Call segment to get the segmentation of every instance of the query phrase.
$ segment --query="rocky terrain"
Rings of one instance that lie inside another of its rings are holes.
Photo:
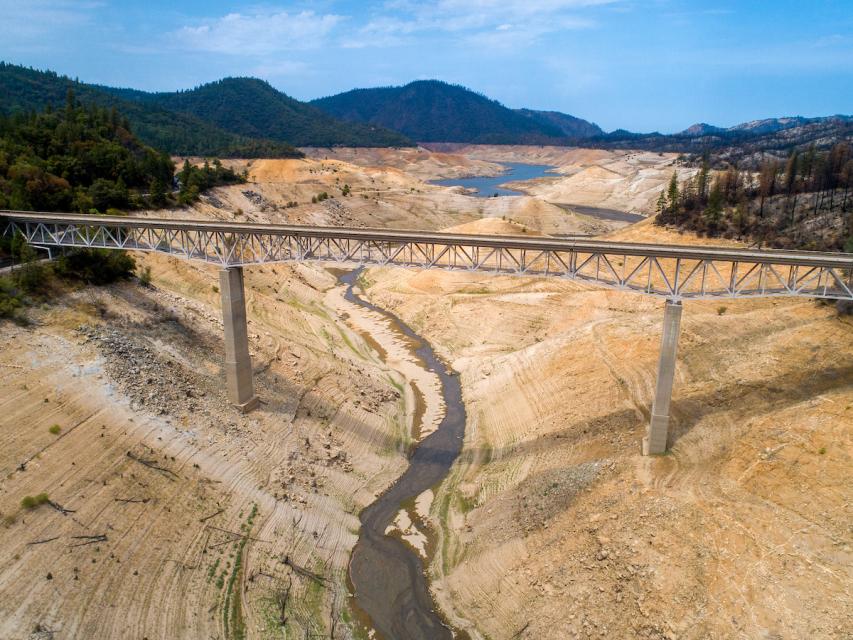
[[[685,308],[674,399],[675,445],[669,455],[645,459],[639,454],[653,389],[663,309],[658,300],[561,281],[451,272],[372,269],[361,279],[366,297],[409,323],[461,376],[468,419],[464,450],[447,480],[412,508],[429,521],[430,577],[440,608],[454,624],[477,639],[652,638],[848,638],[853,623],[850,485],[853,385],[851,323],[828,305],[788,299],[688,302]],[[127,283],[103,289],[73,288],[44,307],[30,310],[32,326],[1,325],[0,403],[0,638],[352,637],[345,568],[358,531],[358,512],[401,474],[419,422],[427,433],[442,411],[434,381],[419,368],[402,342],[371,314],[345,301],[334,273],[311,265],[265,265],[246,269],[250,341],[261,408],[245,417],[227,406],[221,388],[222,349],[216,271],[208,266],[150,254],[137,259],[152,270],[153,288]],[[249,172],[250,184],[215,189],[190,209],[147,212],[160,217],[454,229],[474,233],[601,233],[631,241],[700,242],[646,222],[626,228],[567,212],[554,202],[645,211],[673,170],[672,158],[658,154],[542,148],[470,148],[440,150],[340,150],[305,160],[232,161]],[[524,197],[477,199],[424,181],[517,160],[558,165],[556,176],[526,186]],[[335,197],[311,202],[322,191]]]

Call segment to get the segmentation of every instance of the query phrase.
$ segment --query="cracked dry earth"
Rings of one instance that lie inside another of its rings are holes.
[[[266,267],[247,274],[251,343],[263,408],[245,417],[228,407],[220,378],[222,352],[216,270],[148,255],[156,287],[148,290],[134,283],[68,292],[48,308],[33,311],[32,327],[3,326],[0,390],[0,638],[146,638],[303,637],[305,633],[347,638],[345,568],[358,531],[357,513],[403,471],[403,443],[409,441],[413,400],[406,377],[389,367],[339,315],[322,301],[332,295],[337,280],[324,270],[299,267]],[[48,493],[50,502],[28,510],[21,505],[22,497]]]
[[[838,317],[833,306],[802,300],[687,301],[685,305],[674,399],[674,446],[667,456],[642,458],[640,447],[653,393],[663,304],[644,297],[551,280],[485,277],[475,274],[371,270],[368,274],[370,299],[396,313],[427,339],[461,376],[469,419],[463,453],[433,501],[430,519],[440,538],[430,572],[438,601],[456,625],[478,638],[741,638],[745,639],[850,638],[853,627],[853,539],[851,531],[853,428],[853,326],[849,317]],[[632,231],[632,239],[647,239],[659,230],[650,227]]]

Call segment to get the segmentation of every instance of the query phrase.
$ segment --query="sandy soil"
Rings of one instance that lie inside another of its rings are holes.
[[[546,234],[600,234],[625,225],[597,220],[565,207],[572,204],[646,214],[652,212],[658,195],[675,170],[675,155],[619,151],[605,151],[557,147],[469,146],[455,145],[453,153],[424,149],[307,149],[308,159],[232,161],[228,164],[248,171],[251,184],[213,190],[194,211],[194,215],[238,220],[406,228],[439,228],[453,226],[485,217],[504,219]],[[479,198],[467,195],[458,187],[442,187],[429,184],[428,180],[466,175],[496,175],[502,160],[556,165],[555,176],[511,184],[529,195],[505,198]],[[333,197],[320,203],[312,203],[312,198],[324,192]],[[692,170],[677,169],[683,178]],[[343,193],[348,184],[349,196]]]
[[[398,149],[380,148],[336,148],[332,149],[314,148],[301,149],[308,157],[317,160],[338,160],[357,165],[368,167],[392,167],[424,181],[446,178],[456,178],[474,175],[499,175],[502,171],[502,167],[494,162],[476,158],[471,153],[446,153],[430,150],[424,147]]]
[[[662,311],[659,300],[556,280],[388,269],[366,272],[367,295],[419,331],[461,374],[468,416],[465,448],[449,479],[415,506],[429,513],[438,552],[429,569],[445,614],[476,638],[849,638],[853,625],[850,467],[853,454],[853,326],[830,307],[803,300],[688,302],[685,307],[674,401],[675,445],[670,455],[647,459],[638,454],[653,390]],[[226,408],[220,384],[221,344],[215,269],[150,255],[155,290],[131,284],[72,292],[33,313],[33,327],[2,326],[0,397],[0,638],[231,638],[242,623],[249,638],[304,637],[305,632],[347,638],[345,568],[357,531],[359,510],[401,473],[417,415],[432,423],[440,407],[431,380],[419,377],[399,340],[373,315],[343,301],[331,273],[304,265],[247,268],[251,345],[263,407],[247,417]],[[454,148],[439,153],[335,150],[337,157],[234,163],[249,168],[252,183],[215,190],[193,209],[148,214],[177,217],[432,228],[482,233],[610,232],[614,238],[638,241],[697,242],[645,222],[620,231],[568,214],[546,200],[620,208],[654,197],[673,169],[666,156],[550,148]],[[530,186],[530,197],[476,199],[422,180],[465,170],[489,159],[555,163],[563,175]],[[423,532],[403,518],[396,525],[420,547]],[[20,500],[43,492],[54,502],[25,510]],[[279,598],[287,593],[285,632],[279,622]],[[309,202],[321,190],[336,197],[320,203]]]
[[[206,267],[149,255],[156,290],[132,284],[69,293],[46,311],[35,311],[35,327],[3,326],[0,435],[2,469],[0,549],[0,637],[26,638],[39,629],[56,637],[157,638],[235,637],[240,626],[252,637],[302,637],[305,631],[329,635],[332,619],[340,630],[346,604],[345,570],[358,527],[357,513],[402,472],[416,412],[437,415],[440,399],[427,381],[408,379],[405,348],[356,306],[341,300],[342,289],[328,272],[304,267],[261,267],[247,274],[251,343],[262,408],[246,417],[227,407],[220,380],[221,344],[214,271]],[[47,504],[28,510],[21,506],[22,498],[44,492],[65,514]],[[285,626],[280,625],[277,598],[289,587]],[[128,356],[147,349],[150,369]],[[104,334],[109,338],[109,353],[101,349]],[[320,575],[320,584],[301,570]],[[369,345],[359,331],[370,331]]]
[[[432,521],[442,540],[431,568],[437,599],[457,624],[479,638],[647,637],[652,638],[845,638],[853,624],[849,472],[853,450],[853,325],[829,307],[806,301],[687,302],[685,307],[674,403],[675,445],[670,455],[644,459],[639,451],[652,396],[662,313],[660,302],[632,294],[596,290],[568,282],[490,277],[461,273],[372,271],[370,296],[422,332],[462,375],[469,417],[464,454],[432,503]],[[646,223],[623,234],[632,240],[671,239],[659,229]]]
[[[392,166],[366,167],[335,160],[306,160],[257,160],[241,165],[249,171],[249,184],[213,189],[190,209],[176,210],[166,215],[235,221],[391,228],[432,229],[447,227],[487,217],[499,218],[547,233],[567,234],[580,233],[601,233],[615,227],[564,210],[539,198],[528,196],[486,199],[468,196],[458,187],[442,187],[429,184]],[[332,197],[321,202],[311,201],[322,192]],[[343,195],[348,185],[350,195]],[[161,216],[162,211],[148,213]]]

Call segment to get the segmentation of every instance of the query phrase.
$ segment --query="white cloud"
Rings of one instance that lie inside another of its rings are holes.
[[[579,14],[582,10],[597,6],[615,4],[622,0],[433,0],[424,2],[409,0],[390,0],[384,4],[384,12],[376,16],[357,32],[342,42],[345,47],[387,46],[407,43],[415,34],[432,33],[454,34],[461,41],[480,46],[510,47],[527,45],[550,33],[592,27],[595,22]]]
[[[320,46],[331,31],[343,20],[342,16],[331,14],[319,15],[310,10],[292,14],[280,12],[246,14],[233,13],[214,19],[210,19],[193,26],[184,26],[171,34],[171,39],[179,47],[193,50],[238,55],[268,55],[284,51],[310,49]]]

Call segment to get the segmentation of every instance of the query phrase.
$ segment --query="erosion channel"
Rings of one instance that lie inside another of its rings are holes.
[[[459,377],[448,370],[427,342],[393,314],[368,302],[353,291],[362,268],[340,275],[339,280],[347,285],[345,296],[346,300],[386,316],[394,329],[407,338],[422,367],[439,377],[445,408],[439,427],[412,448],[408,468],[388,490],[362,511],[360,535],[351,557],[349,575],[354,592],[354,608],[364,624],[375,632],[375,636],[389,640],[404,638],[416,640],[436,640],[468,637],[465,633],[452,630],[435,610],[421,558],[410,546],[397,537],[386,535],[386,531],[403,507],[443,480],[462,448],[466,416]]]

